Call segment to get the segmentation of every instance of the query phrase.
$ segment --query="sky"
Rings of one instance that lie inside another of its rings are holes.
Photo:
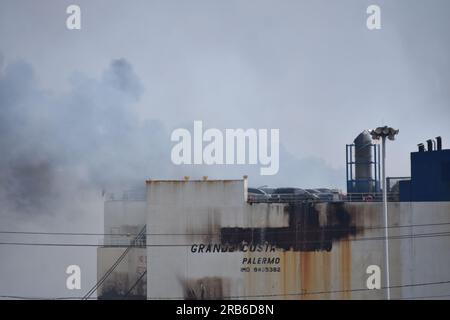
[[[450,138],[450,87],[450,43],[448,39],[450,2],[446,0],[370,0],[323,1],[319,0],[141,1],[48,1],[0,0],[0,7],[0,192],[0,224],[4,229],[25,230],[98,232],[102,230],[103,209],[102,190],[119,190],[136,185],[148,178],[180,178],[184,176],[219,178],[238,178],[248,173],[250,184],[293,185],[304,187],[345,187],[345,148],[361,131],[385,124],[400,129],[397,140],[388,143],[387,174],[393,176],[409,176],[409,153],[416,150],[418,142],[441,135],[446,149]],[[258,167],[176,167],[170,163],[170,132],[177,127],[191,128],[194,120],[202,120],[206,128],[275,128],[280,130],[280,173],[271,177],[260,177]],[[0,294],[31,296],[66,296],[64,266],[76,260],[87,271],[82,286],[89,287],[95,280],[95,249],[11,248],[0,246]],[[81,30],[67,30],[66,9],[71,3],[81,6]],[[366,8],[373,3],[381,7],[381,30],[368,30]],[[24,240],[2,235],[0,241]],[[92,243],[99,239],[77,239]],[[19,272],[21,281],[11,275]]]

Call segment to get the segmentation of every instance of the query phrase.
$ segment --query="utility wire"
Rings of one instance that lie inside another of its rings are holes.
[[[302,292],[294,293],[272,294],[250,295],[243,295],[229,296],[221,297],[224,299],[255,298],[273,297],[296,296],[303,296],[325,294],[331,294],[353,292],[359,292],[363,291],[374,292],[381,290],[387,289],[389,287],[381,287],[379,290],[375,289],[361,288],[342,290],[320,291]],[[393,289],[397,288],[414,287],[428,286],[437,285],[450,284],[450,280],[445,281],[428,282],[399,285],[390,286],[389,288]],[[36,297],[10,296],[8,295],[0,295],[0,298],[8,298],[31,299],[46,299],[50,300],[63,299],[80,299],[75,297],[58,297],[54,298]],[[182,300],[186,297],[162,297],[160,298],[148,298],[148,300]],[[433,295],[433,296],[414,297],[406,298],[400,298],[397,300],[404,299],[427,298],[441,297],[450,296],[450,295],[446,295],[440,296]]]
[[[446,295],[441,295],[423,296],[419,296],[411,297],[401,298],[398,300],[406,300],[423,299],[434,299],[439,298],[450,297],[450,294],[444,294]]]
[[[450,280],[446,281],[442,281],[432,282],[419,283],[402,285],[397,285],[386,287],[382,287],[378,290],[374,289],[362,288],[342,290],[322,291],[300,292],[294,293],[272,294],[249,295],[241,296],[239,295],[222,297],[222,299],[228,299],[251,298],[265,298],[276,297],[299,296],[319,295],[324,294],[332,294],[354,292],[359,292],[366,291],[370,292],[372,291],[377,292],[375,291],[383,290],[388,288],[393,289],[398,288],[413,287],[428,286],[435,285],[450,284]],[[183,297],[165,297],[161,298],[148,298],[148,300],[177,300],[186,299]]]
[[[38,246],[71,247],[124,247],[124,245],[112,245],[92,244],[84,243],[86,244],[76,243],[46,243],[24,242],[0,242],[0,245],[21,246]],[[389,236],[388,239],[396,240],[409,239],[429,238],[440,237],[445,237],[450,236],[450,232],[436,232],[434,233],[428,233],[405,235],[393,236]],[[329,241],[345,242],[362,241],[376,241],[385,240],[385,236],[381,236],[377,237],[360,238],[344,239],[326,239]],[[141,246],[143,247],[183,247],[195,245],[197,243],[192,243],[190,244],[147,244]],[[298,244],[314,244],[321,243],[324,241],[319,239],[320,240],[299,240],[294,243]],[[260,243],[263,245],[266,243]]]
[[[0,234],[11,234],[34,235],[56,235],[79,236],[136,236],[139,234],[129,233],[98,233],[76,232],[52,232],[18,231],[9,231],[1,230]],[[210,236],[219,235],[216,233],[146,233],[145,236],[161,236],[168,235],[173,236],[177,235],[184,236],[196,235],[201,236]],[[409,225],[397,225],[399,226],[392,225],[387,227],[389,229],[432,226],[450,225],[450,222],[443,222],[441,223],[413,224]],[[376,226],[374,227],[366,227],[332,228],[333,231],[369,230],[384,229],[387,228],[383,226]],[[278,233],[291,232],[284,230],[277,231],[273,231],[272,233]],[[314,230],[304,230],[303,233],[310,232],[319,232]],[[267,229],[271,229],[268,226]]]
[[[122,254],[115,262],[107,271],[97,283],[87,292],[83,298],[83,300],[85,300],[89,298],[104,282],[108,277],[115,269],[121,262],[130,250],[145,233],[146,229],[146,226],[144,226],[141,231],[139,235],[134,239]]]

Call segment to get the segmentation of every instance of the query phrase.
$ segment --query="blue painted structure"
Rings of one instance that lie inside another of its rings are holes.
[[[400,201],[423,201],[450,201],[450,149],[439,150],[412,152],[411,155],[411,180],[400,181]]]

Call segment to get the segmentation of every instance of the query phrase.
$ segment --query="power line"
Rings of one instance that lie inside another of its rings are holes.
[[[136,236],[139,234],[129,233],[99,233],[77,232],[49,232],[27,231],[11,231],[1,230],[0,234],[12,234],[35,235],[56,235],[79,236]],[[160,236],[168,235],[173,236],[177,235],[184,236],[196,235],[201,236],[210,236],[219,235],[216,233],[146,233],[146,236]],[[441,223],[413,224],[407,225],[397,225],[399,226],[392,225],[387,227],[389,229],[417,227],[436,226],[446,225],[450,225],[450,222],[443,222]],[[374,227],[364,227],[332,228],[333,231],[370,230],[383,229],[387,228],[383,226],[376,226]],[[290,232],[285,230],[281,230],[277,231],[273,231],[273,233],[279,233]],[[317,232],[319,231],[313,230],[305,230],[301,232]],[[269,229],[271,227],[266,227]]]
[[[143,237],[146,231],[146,226],[144,226],[136,237],[130,244],[117,260],[115,262],[106,272],[96,284],[83,296],[83,300],[85,300],[89,298],[104,282],[107,278],[115,269],[121,262],[130,250],[132,246],[136,244],[140,237]]]
[[[398,300],[406,300],[423,299],[432,299],[439,298],[450,297],[450,294],[444,294],[446,295],[441,295],[423,296],[419,296],[411,297],[401,298]]]
[[[319,291],[306,292],[271,294],[249,295],[245,295],[225,296],[221,298],[223,299],[255,298],[273,297],[296,296],[321,295],[319,294],[331,294],[353,292],[362,292],[360,291],[375,292],[389,288],[387,287],[382,287],[379,289],[357,288],[353,289],[341,290]],[[390,286],[391,289],[410,287],[416,287],[438,285],[446,284],[450,284],[450,279],[445,281],[428,282],[399,285]],[[82,299],[79,297],[56,297],[52,298],[40,297],[30,297],[7,295],[0,295],[0,298],[8,298],[31,299],[41,300],[44,299],[48,300],[69,299]],[[160,298],[148,298],[148,300],[182,300],[186,297],[162,297]],[[450,296],[450,295],[444,295],[440,296],[435,296],[412,297],[402,298],[397,299],[407,299],[426,298],[443,297]],[[89,299],[95,299],[94,297]]]
[[[378,290],[374,289],[362,288],[342,290],[322,291],[318,291],[295,293],[271,294],[249,295],[245,295],[227,296],[221,298],[223,299],[228,299],[251,298],[266,298],[275,297],[298,296],[318,295],[323,294],[331,294],[353,292],[357,292],[366,291],[370,292],[374,291],[375,292],[379,290],[400,288],[409,287],[429,286],[433,285],[450,284],[450,280],[446,281],[429,282],[402,285],[398,285],[386,287],[382,287]],[[149,300],[177,300],[186,299],[183,297],[165,297],[161,298],[149,298]]]
[[[23,246],[38,246],[71,247],[119,247],[117,248],[125,247],[125,245],[109,245],[95,244],[65,243],[45,243],[23,242],[0,242],[0,245]],[[388,239],[396,240],[409,239],[430,238],[439,237],[445,237],[450,236],[450,232],[437,232],[433,233],[414,234],[408,235],[390,236]],[[195,245],[196,243],[190,244],[148,244],[130,245],[133,247],[183,247]],[[379,237],[360,238],[346,239],[334,239],[338,242],[368,241],[378,241],[386,239],[383,235]],[[322,243],[322,240],[299,240],[294,242],[299,245],[304,244],[313,244]],[[333,239],[329,239],[329,241],[333,241]]]

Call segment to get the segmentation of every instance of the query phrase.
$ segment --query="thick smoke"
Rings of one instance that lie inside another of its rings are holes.
[[[156,121],[141,121],[134,109],[143,89],[130,64],[125,59],[113,60],[100,79],[92,79],[82,75],[73,76],[71,80],[71,90],[62,96],[57,97],[39,90],[35,75],[31,66],[24,62],[17,62],[7,65],[1,73],[0,82],[0,148],[2,155],[0,159],[0,196],[2,210],[25,212],[51,211],[55,201],[67,200],[68,192],[77,192],[79,188],[95,187],[100,191],[112,188],[124,188],[143,183],[144,179],[155,173],[164,174],[164,168],[161,164],[160,158],[170,159],[168,155],[169,145],[162,125]]]
[[[212,178],[236,178],[248,174],[252,184],[295,185],[303,187],[336,186],[342,177],[324,163],[315,159],[298,160],[281,147],[279,175],[259,177],[259,166],[235,166],[231,168],[223,166],[175,167],[170,162],[170,136],[159,121],[141,121],[135,108],[144,88],[130,65],[125,59],[113,60],[98,80],[79,74],[71,76],[71,90],[59,97],[40,90],[32,67],[25,62],[17,62],[7,65],[1,73],[0,82],[0,147],[2,154],[0,161],[0,190],[1,210],[34,213],[66,210],[65,205],[72,206],[80,189],[95,188],[99,195],[106,190],[118,190],[143,185],[145,179],[151,177],[165,178],[208,175]]]
[[[246,174],[254,186],[266,184],[275,185],[319,186],[336,184],[338,174],[324,163],[315,159],[298,160],[280,147],[280,170],[278,176],[259,176],[259,166],[173,166],[170,160],[170,132],[157,120],[141,120],[136,107],[144,89],[130,64],[125,59],[113,60],[99,79],[80,74],[72,75],[69,91],[59,95],[39,89],[39,83],[31,65],[22,61],[3,66],[0,58],[0,219],[2,230],[26,230],[52,232],[101,232],[103,220],[103,191],[119,191],[136,187],[144,188],[145,178],[180,178],[186,175],[196,178],[206,175],[212,178],[239,178]],[[0,264],[0,294],[35,296],[78,296],[81,292],[68,292],[65,286],[65,268],[71,264],[78,264],[83,270],[82,287],[84,292],[96,282],[96,247],[34,247],[0,246],[0,257],[7,257]],[[0,241],[15,242],[99,243],[102,237],[73,237],[2,234]],[[184,123],[181,127],[189,128],[193,123]],[[13,275],[21,274],[20,279]]]
[[[21,61],[9,64],[0,69],[0,218],[1,230],[16,230],[54,232],[101,232],[103,221],[103,192],[127,189],[137,186],[144,187],[144,179],[155,174],[166,175],[168,169],[160,159],[169,159],[167,134],[159,121],[143,121],[138,117],[135,106],[143,91],[142,85],[128,62],[122,59],[111,62],[98,80],[80,74],[72,76],[70,90],[64,94],[58,95],[40,90],[36,75],[28,63]],[[96,247],[36,247],[1,245],[0,282],[0,295],[51,296],[80,296],[96,282]],[[0,241],[13,242],[99,243],[102,237],[84,237],[1,234]],[[78,264],[83,270],[82,284],[83,292],[68,292],[65,286],[66,277],[65,270],[69,264]]]

